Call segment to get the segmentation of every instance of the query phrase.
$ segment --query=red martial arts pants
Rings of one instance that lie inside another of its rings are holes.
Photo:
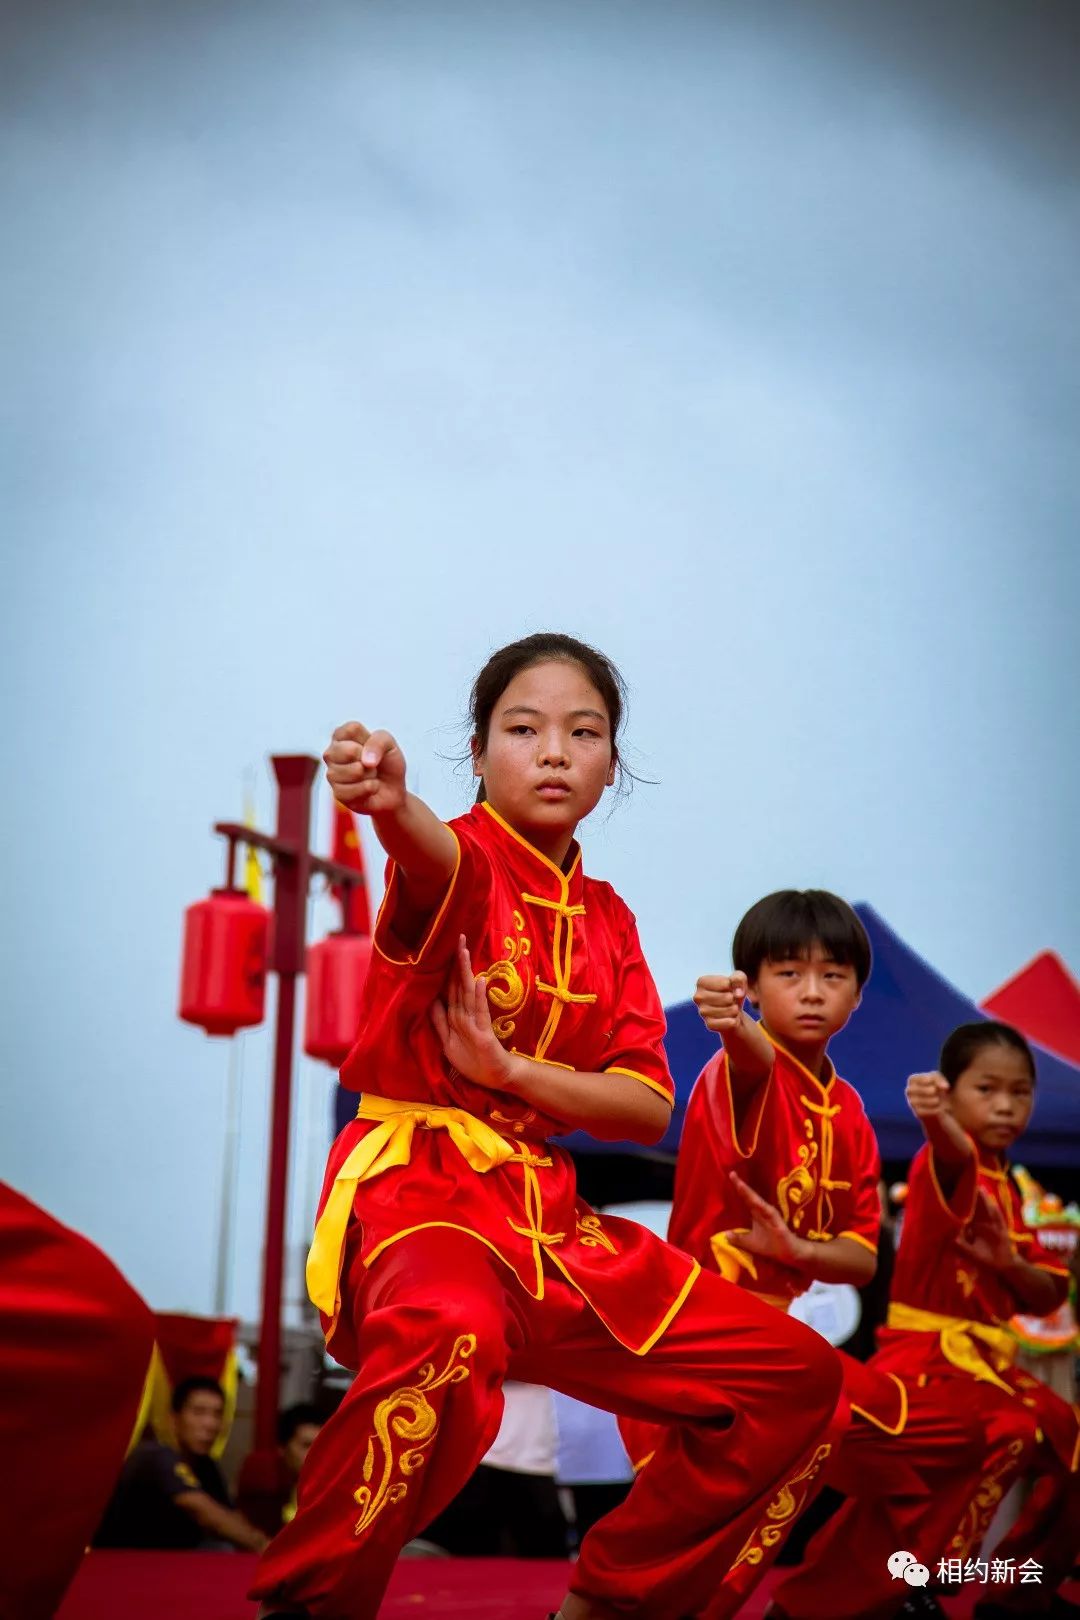
[[[984,1381],[948,1378],[935,1384],[955,1403],[979,1415],[984,1428],[986,1457],[976,1477],[969,1505],[948,1551],[950,1556],[975,1557],[1003,1497],[1016,1480],[1033,1473],[1033,1485],[1014,1525],[993,1551],[994,1560],[1014,1560],[1017,1567],[1030,1560],[1041,1566],[1041,1580],[1025,1584],[992,1583],[983,1594],[1019,1613],[1039,1611],[1069,1575],[1080,1552],[1080,1475],[1068,1469],[1059,1454],[1040,1433],[1040,1406],[1053,1406],[1059,1399],[1048,1390],[1038,1389],[1034,1407]]]
[[[983,1436],[982,1454],[971,1476],[969,1490],[946,1550],[948,1557],[976,1557],[1004,1496],[1016,1481],[1026,1475],[1041,1451],[1037,1415],[1021,1401],[985,1381],[963,1378],[934,1380],[926,1387],[941,1392],[956,1410],[965,1412],[980,1425]]]
[[[781,1580],[773,1595],[777,1608],[792,1620],[889,1620],[910,1592],[889,1573],[888,1561],[893,1552],[909,1551],[934,1574],[973,1490],[985,1448],[985,1436],[977,1416],[955,1408],[940,1382],[936,1387],[909,1389],[907,1419],[901,1434],[893,1436],[856,1414],[829,1470],[827,1483],[850,1498],[811,1540],[803,1563]]]
[[[155,1333],[151,1313],[105,1256],[90,1242],[59,1224],[22,1196],[0,1182],[0,1452],[6,1485],[0,1520],[0,1620],[47,1620],[53,1616],[104,1510],[130,1443]]]
[[[985,1594],[1021,1613],[1045,1610],[1049,1598],[1069,1577],[1080,1554],[1080,1475],[1066,1471],[1059,1458],[1040,1446],[1032,1488],[1013,1527],[994,1550],[993,1557],[1004,1562],[1014,1560],[1018,1568],[1030,1560],[1041,1567],[1041,1581],[1012,1587],[990,1586]],[[1004,1589],[1007,1594],[1003,1599],[999,1594]]]
[[[654,1458],[622,1504],[586,1535],[570,1587],[612,1615],[677,1620],[703,1604],[721,1575],[742,1557],[749,1569],[763,1537],[783,1536],[828,1453],[822,1438],[838,1403],[841,1369],[831,1348],[814,1333],[714,1276],[702,1273],[657,1343],[643,1357],[621,1347],[553,1265],[543,1302],[534,1301],[483,1243],[450,1229],[425,1229],[397,1242],[365,1270],[354,1251],[347,1259],[342,1298],[355,1314],[361,1357],[360,1373],[342,1405],[314,1442],[301,1478],[296,1518],[273,1541],[260,1563],[254,1595],[285,1605],[291,1601],[328,1620],[373,1620],[400,1549],[452,1499],[496,1436],[506,1376],[559,1389],[588,1402],[666,1425]]]

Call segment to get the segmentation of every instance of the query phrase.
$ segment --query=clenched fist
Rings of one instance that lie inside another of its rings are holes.
[[[351,722],[337,728],[323,756],[328,783],[339,803],[358,813],[371,815],[398,810],[405,804],[405,759],[394,738],[385,730],[370,732],[359,722]]]
[[[939,1116],[950,1111],[948,1106],[949,1086],[943,1075],[934,1072],[910,1076],[906,1085],[905,1094],[908,1105],[917,1119],[924,1119]]]
[[[744,1016],[743,1005],[747,995],[748,983],[746,975],[740,971],[728,975],[703,976],[698,980],[693,999],[707,1028],[718,1034],[736,1028]]]

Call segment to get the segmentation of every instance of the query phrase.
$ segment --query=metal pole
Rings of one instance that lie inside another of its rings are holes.
[[[215,1316],[222,1317],[227,1314],[233,1238],[233,1226],[238,1172],[241,1102],[242,1051],[243,1036],[238,1034],[230,1041],[227,1077],[226,1124],[224,1141],[214,1306]]]
[[[256,1406],[255,1443],[258,1448],[272,1448],[275,1444],[281,1368],[281,1300],[287,1192],[296,981],[304,966],[306,905],[310,871],[308,846],[311,792],[318,761],[309,756],[272,756],[272,763],[278,786],[277,837],[290,851],[276,859],[275,884],[273,966],[278,975],[272,1114],[270,1142],[258,1387]]]

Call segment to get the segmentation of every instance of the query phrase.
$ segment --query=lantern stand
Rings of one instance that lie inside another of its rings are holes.
[[[255,1431],[255,1443],[258,1448],[273,1448],[276,1441],[281,1365],[281,1304],[292,1083],[296,981],[305,964],[307,897],[312,876],[324,876],[347,888],[364,882],[363,872],[315,854],[309,847],[311,795],[319,761],[303,754],[270,757],[278,787],[276,832],[271,836],[241,823],[215,822],[213,831],[227,839],[226,885],[234,887],[236,847],[239,843],[270,853],[274,866],[274,902],[270,971],[278,975],[272,1103]]]

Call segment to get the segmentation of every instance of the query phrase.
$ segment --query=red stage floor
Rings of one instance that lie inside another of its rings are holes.
[[[253,1620],[255,1609],[244,1597],[256,1560],[248,1555],[220,1553],[149,1553],[100,1551],[89,1554],[56,1620]],[[558,1563],[500,1560],[410,1559],[400,1562],[379,1620],[542,1620],[557,1604],[566,1587],[566,1567]],[[767,1600],[768,1581],[741,1612],[740,1620],[760,1620]],[[948,1601],[947,1608],[952,1620],[966,1620],[976,1593]]]

